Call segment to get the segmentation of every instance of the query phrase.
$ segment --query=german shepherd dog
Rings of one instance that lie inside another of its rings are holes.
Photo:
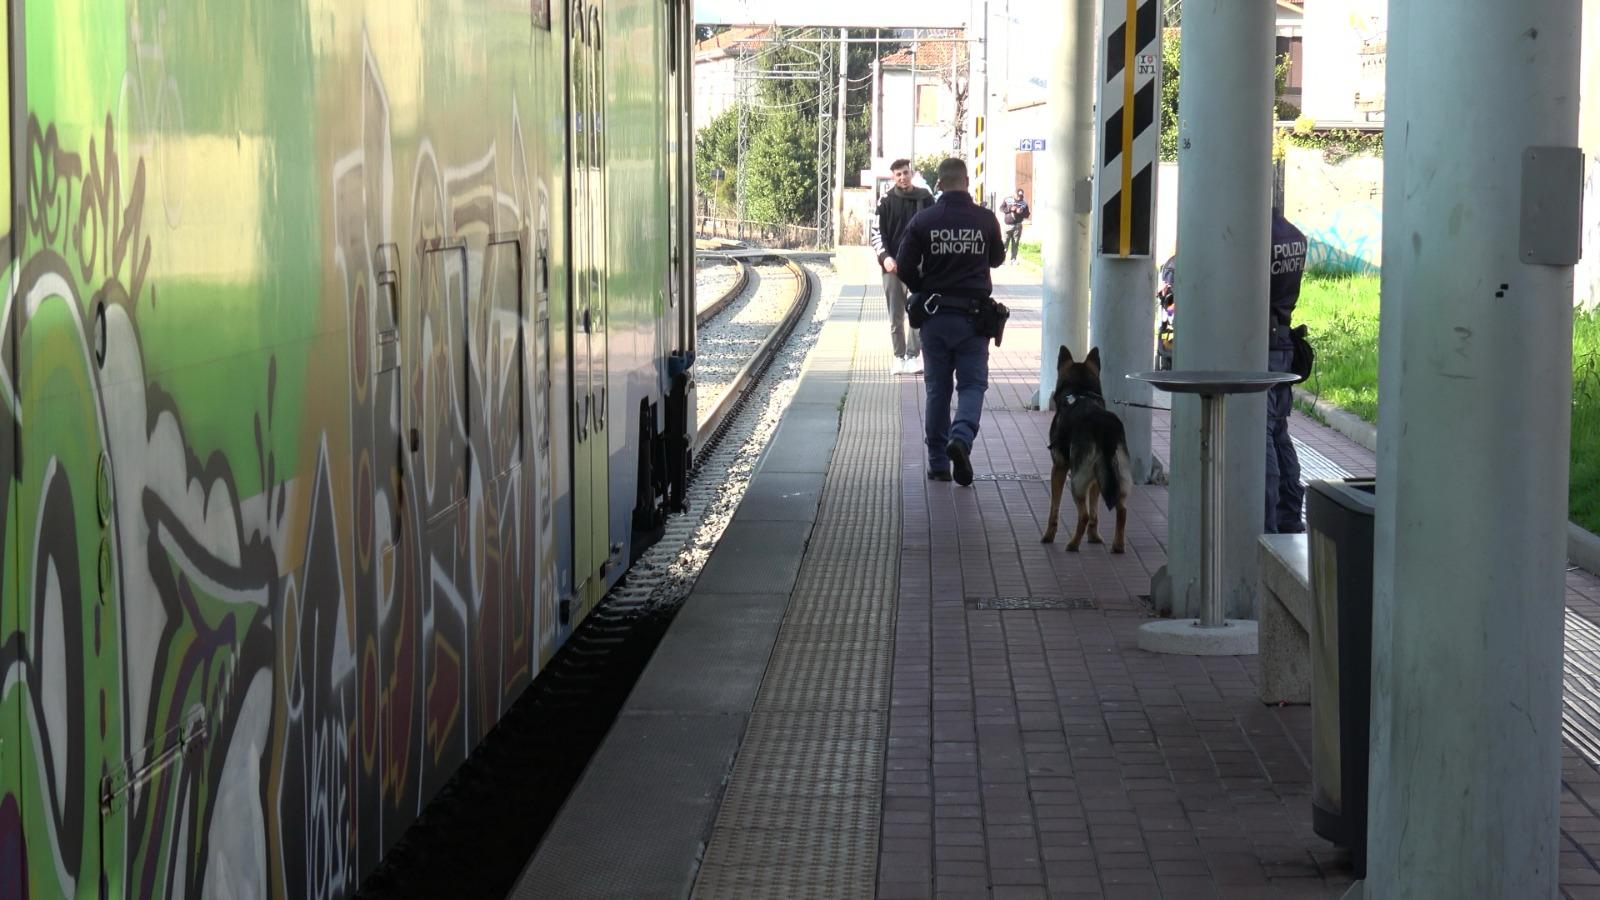
[[[1055,539],[1063,486],[1070,472],[1072,492],[1078,515],[1075,533],[1065,549],[1076,552],[1087,529],[1089,543],[1101,543],[1095,502],[1102,497],[1108,510],[1116,510],[1116,528],[1110,552],[1123,553],[1127,498],[1131,491],[1131,468],[1123,424],[1115,414],[1106,409],[1101,389],[1099,349],[1094,347],[1082,362],[1075,362],[1067,346],[1062,346],[1058,356],[1057,385],[1051,399],[1054,415],[1049,433],[1052,462],[1050,515],[1042,542],[1049,543]]]

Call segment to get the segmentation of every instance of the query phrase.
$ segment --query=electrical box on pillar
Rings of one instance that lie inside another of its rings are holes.
[[[1107,0],[1103,9],[1102,75],[1099,87],[1100,135],[1097,245],[1100,255],[1124,258],[1151,256],[1155,239],[1155,196],[1159,130],[1157,111],[1160,88],[1160,0]]]

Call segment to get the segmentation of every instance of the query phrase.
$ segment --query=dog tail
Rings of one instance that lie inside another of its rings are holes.
[[[1099,482],[1102,497],[1108,509],[1115,509],[1131,492],[1131,466],[1123,428],[1120,421],[1112,420],[1115,425],[1101,432],[1099,437],[1097,478]]]

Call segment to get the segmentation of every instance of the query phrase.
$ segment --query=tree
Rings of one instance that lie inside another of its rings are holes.
[[[1172,162],[1177,160],[1180,91],[1181,33],[1179,29],[1169,27],[1162,33],[1162,71],[1159,158],[1165,162]],[[1283,100],[1290,64],[1288,55],[1277,55],[1274,64],[1274,121],[1292,120],[1300,115],[1298,108]]]
[[[731,107],[720,114],[695,136],[695,172],[697,189],[712,198],[717,209],[730,209],[736,203],[738,107]]]
[[[758,222],[797,224],[814,221],[817,200],[816,137],[817,117],[800,109],[784,109],[770,112],[761,117],[761,126],[750,140],[750,157],[747,161],[748,218]]]
[[[1178,120],[1181,44],[1180,29],[1171,26],[1164,31],[1162,38],[1162,67],[1159,160],[1166,162],[1176,161],[1178,146]]]

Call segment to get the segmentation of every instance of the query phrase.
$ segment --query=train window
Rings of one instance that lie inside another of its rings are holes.
[[[550,0],[530,0],[532,23],[534,27],[547,31],[551,30]]]
[[[504,473],[521,462],[524,442],[525,366],[523,346],[524,300],[524,276],[520,241],[512,240],[489,244],[485,262],[485,279],[489,298],[487,346],[487,358],[482,361],[484,388],[488,396],[484,406],[492,417],[489,433],[490,464],[496,474]]]

